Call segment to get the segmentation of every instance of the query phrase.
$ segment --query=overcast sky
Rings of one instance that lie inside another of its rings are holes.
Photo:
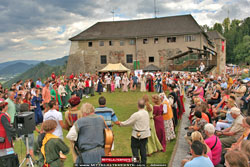
[[[115,20],[123,20],[143,18],[150,18],[154,17],[154,0],[0,0],[0,62],[15,60],[40,60],[55,59],[69,54],[70,44],[69,38],[79,33],[99,21],[112,21],[113,19],[111,11],[114,10]],[[229,15],[230,19],[243,19],[250,16],[250,0],[156,0],[157,12],[157,16],[161,17],[187,14],[191,14],[201,26],[205,24],[211,26],[216,22],[222,22],[225,17]]]

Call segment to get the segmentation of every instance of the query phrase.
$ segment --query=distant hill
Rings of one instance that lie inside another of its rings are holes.
[[[0,77],[6,77],[6,79],[7,81],[9,77],[10,78],[16,75],[24,72],[33,67],[39,63],[40,63],[39,61],[27,60],[18,60],[16,61],[7,62],[3,63],[0,63]],[[47,60],[42,62],[44,63],[51,66],[61,66],[65,65],[68,59],[68,56],[64,56],[64,57],[52,60]]]
[[[7,75],[13,75],[20,74],[26,71],[34,66],[35,65],[23,63],[21,62],[17,62],[19,63],[12,64],[5,67],[0,70],[0,76]]]
[[[64,56],[64,57],[52,60],[48,60],[42,62],[44,63],[52,66],[59,66],[64,65],[66,61],[67,61],[69,56]]]
[[[24,63],[30,65],[35,65],[41,62],[42,61],[32,60],[14,60],[16,61],[11,61],[0,63],[0,69],[2,69],[10,65],[12,65],[18,63]]]
[[[39,78],[41,78],[43,80],[47,79],[47,77],[50,77],[52,72],[55,72],[56,75],[61,75],[64,71],[65,73],[66,65],[60,66],[51,66],[42,62],[37,65],[31,68],[25,72],[6,82],[4,84],[5,87],[9,87],[14,83],[20,80],[22,80],[24,81],[28,79],[33,79],[33,81],[35,81]]]

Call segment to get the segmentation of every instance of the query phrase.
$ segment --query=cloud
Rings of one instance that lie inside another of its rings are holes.
[[[111,11],[114,10],[115,20],[139,19],[144,18],[150,18],[154,17],[154,0],[97,0],[93,1],[65,0],[9,0],[0,2],[0,62],[9,60],[22,59],[36,59],[41,60],[58,58],[69,54],[70,43],[69,38],[76,35],[87,28],[99,21],[109,21],[113,20]],[[186,14],[192,14],[199,24],[207,24],[211,26],[216,22],[222,22],[227,15],[229,9],[229,14],[230,18],[242,19],[250,16],[250,0],[156,0],[157,16],[161,17]]]

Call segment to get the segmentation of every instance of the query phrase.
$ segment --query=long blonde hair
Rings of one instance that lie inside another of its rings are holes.
[[[152,110],[152,108],[149,102],[149,98],[148,95],[144,95],[143,98],[143,99],[145,102],[146,110],[149,112],[153,111]]]

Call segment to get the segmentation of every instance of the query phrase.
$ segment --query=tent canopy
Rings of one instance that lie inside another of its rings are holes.
[[[149,65],[142,70],[144,71],[160,71],[161,69],[156,66],[152,64]]]
[[[120,63],[116,64],[111,64],[109,63],[108,65],[101,70],[98,71],[101,72],[127,72],[131,70],[127,68]]]

